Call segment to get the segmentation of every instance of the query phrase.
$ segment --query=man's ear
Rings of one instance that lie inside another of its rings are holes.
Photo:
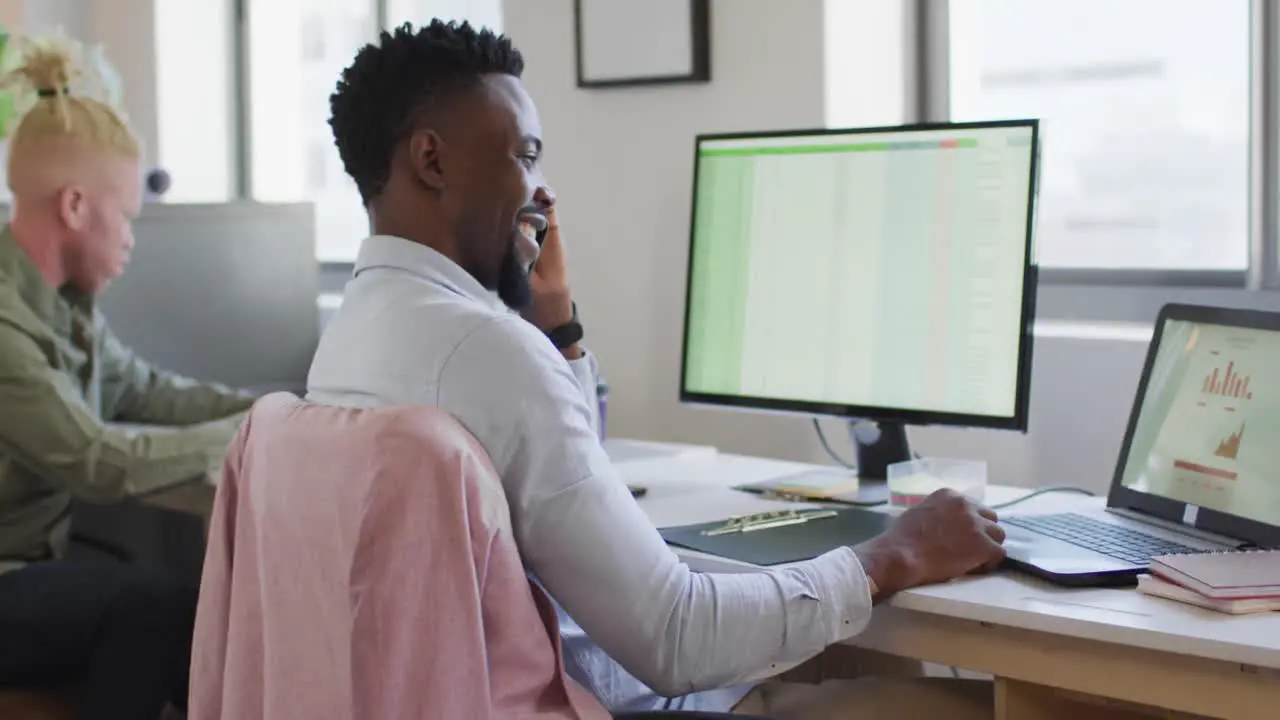
[[[57,209],[62,223],[73,231],[82,232],[87,229],[89,222],[89,209],[87,199],[83,188],[74,185],[62,188],[57,195]]]
[[[421,129],[414,132],[409,139],[409,158],[412,170],[417,179],[432,190],[443,190],[446,184],[443,157],[446,152],[445,144],[436,131],[428,129]]]

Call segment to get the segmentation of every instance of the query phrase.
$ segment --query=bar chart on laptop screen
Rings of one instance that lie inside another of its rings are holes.
[[[830,135],[707,142],[700,149],[686,375],[686,389],[700,392],[1005,416],[1014,411],[1017,368],[1026,252],[1032,134],[1027,126],[902,133]]]
[[[1275,481],[1275,469],[1280,463],[1280,444],[1273,441],[1280,429],[1280,375],[1273,370],[1280,355],[1280,332],[1168,320],[1163,332],[1131,447],[1123,481],[1130,488],[1269,523],[1280,524],[1280,482]]]

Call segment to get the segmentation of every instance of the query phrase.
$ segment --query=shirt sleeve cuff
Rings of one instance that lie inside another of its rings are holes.
[[[822,604],[824,621],[830,643],[842,642],[861,633],[871,619],[873,606],[871,582],[852,548],[844,547],[829,552],[813,560],[807,569],[813,583],[818,590],[821,598],[831,600]]]

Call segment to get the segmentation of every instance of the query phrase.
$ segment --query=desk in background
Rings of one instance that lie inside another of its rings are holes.
[[[1237,719],[1276,718],[1280,711],[1280,613],[1233,617],[1140,594],[1130,589],[1064,589],[1025,575],[1006,572],[903,592],[876,610],[869,627],[850,644],[898,655],[993,675],[996,683],[997,719],[1149,717],[1152,708],[1166,710],[1155,717],[1205,716]],[[722,454],[617,463],[626,481],[650,489],[640,504],[657,527],[723,520],[735,514],[799,507],[729,489],[735,484],[775,478],[812,468],[802,464]],[[1004,510],[1004,514],[1060,511],[1102,504],[1103,499],[1049,493]],[[695,570],[726,572],[754,571],[754,566],[675,547],[676,554]],[[1029,491],[998,486],[987,488],[990,505],[1014,499]]]

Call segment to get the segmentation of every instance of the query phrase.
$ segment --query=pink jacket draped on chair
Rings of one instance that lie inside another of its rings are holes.
[[[509,513],[499,480],[480,445],[453,419],[432,408],[346,409],[308,404],[289,395],[277,394],[258,400],[229,451],[214,508],[195,629],[189,716],[192,720],[372,720],[552,718],[608,718],[601,704],[564,674],[555,612],[540,588],[528,580],[512,536]]]

